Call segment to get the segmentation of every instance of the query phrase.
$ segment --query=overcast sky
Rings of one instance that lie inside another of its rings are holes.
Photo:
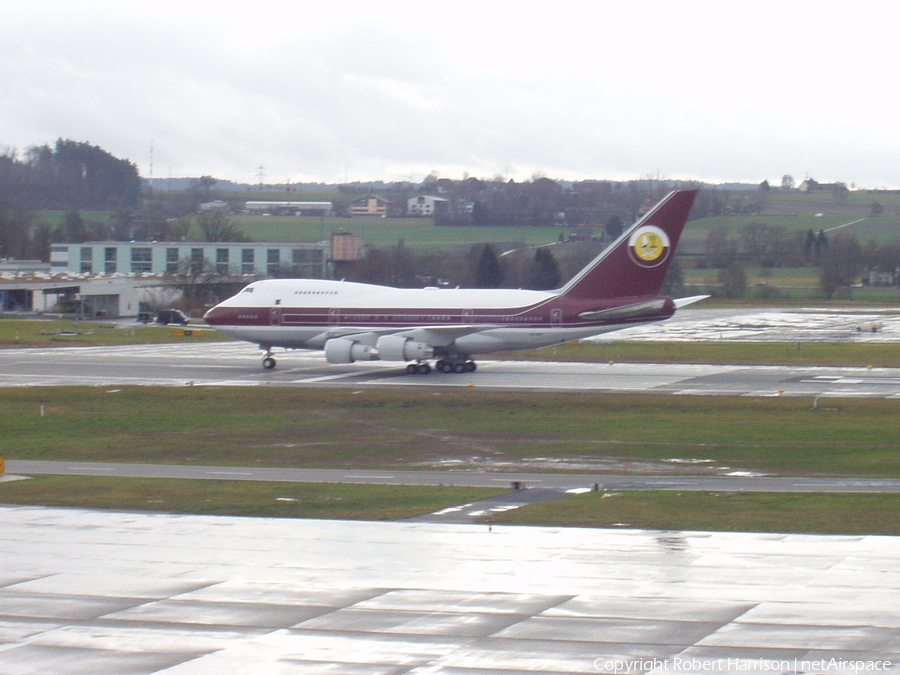
[[[628,179],[659,175],[666,178],[780,183],[783,174],[874,187],[900,186],[899,5],[886,2],[716,2],[496,1],[413,2],[269,1],[248,2],[33,0],[4,5],[0,27],[0,148],[24,149],[64,138],[93,143],[136,164],[148,177],[153,144],[153,177],[208,176],[255,184],[262,165],[266,182],[422,179],[432,171],[449,178],[504,176],[520,180],[539,174],[562,179]]]

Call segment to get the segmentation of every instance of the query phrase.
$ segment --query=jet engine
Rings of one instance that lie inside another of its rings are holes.
[[[378,351],[370,345],[366,345],[346,339],[340,338],[335,338],[325,342],[324,348],[326,359],[329,363],[336,364],[348,364],[357,361],[366,361],[377,360],[379,357]]]
[[[378,339],[376,345],[378,356],[381,360],[392,361],[407,361],[428,359],[434,357],[434,350],[432,346],[397,335],[385,335]]]

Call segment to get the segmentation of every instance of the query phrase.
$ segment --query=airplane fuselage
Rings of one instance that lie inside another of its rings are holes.
[[[321,280],[269,280],[252,283],[240,293],[211,310],[205,319],[227,334],[268,347],[323,349],[327,340],[347,335],[428,332],[445,335],[443,347],[452,347],[467,354],[542,347],[619,329],[629,324],[666,319],[674,312],[674,303],[666,297],[619,298],[603,301],[563,297],[554,292],[501,289],[402,289],[349,282]],[[617,314],[615,308],[646,302],[641,312]],[[467,333],[453,337],[455,332]]]

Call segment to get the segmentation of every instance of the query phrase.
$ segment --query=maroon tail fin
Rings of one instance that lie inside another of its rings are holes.
[[[697,190],[683,190],[670,193],[558,291],[561,295],[581,298],[602,299],[658,295],[684,226],[690,213]]]

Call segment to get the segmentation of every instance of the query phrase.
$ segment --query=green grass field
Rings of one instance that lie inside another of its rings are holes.
[[[746,267],[745,272],[748,286],[759,282],[778,287],[790,287],[813,288],[819,286],[819,269],[815,267],[787,268],[772,268]],[[717,283],[717,276],[720,270],[711,268],[701,269],[689,269],[684,270],[685,282],[691,284],[712,285]]]
[[[186,335],[184,327],[135,324],[126,326],[96,321],[80,321],[0,318],[0,348],[47,346],[81,346],[127,344],[160,344],[181,342],[220,341],[227,338],[217,331],[203,327],[187,328],[191,335]]]
[[[492,355],[492,358],[506,358],[518,360],[617,363],[623,362],[640,363],[693,363],[737,365],[793,365],[816,366],[900,367],[900,343],[868,343],[804,342],[799,348],[797,343],[775,342],[731,342],[727,341],[679,342],[645,342],[613,341],[606,343],[590,343],[567,344],[536,350]]]
[[[632,472],[695,473],[698,466],[672,463],[671,459],[706,459],[711,466],[781,475],[900,476],[900,401],[883,399],[828,399],[828,405],[813,409],[813,400],[802,398],[688,397],[642,394],[573,394],[484,392],[472,387],[454,391],[279,388],[177,388],[125,387],[112,389],[76,387],[0,390],[0,428],[4,429],[1,454],[9,459],[134,462],[279,467],[431,468],[451,465],[481,469],[533,469],[537,460],[562,460],[600,472],[621,473],[626,461]]]
[[[486,242],[519,242],[531,245],[546,244],[556,242],[560,233],[568,230],[552,227],[437,227],[432,218],[337,218],[235,215],[231,217],[231,223],[239,228],[253,241],[322,241],[328,239],[333,231],[345,230],[362,237],[365,244],[381,247],[390,247],[403,240],[405,246],[426,249],[441,249]],[[192,234],[199,235],[199,231]]]
[[[330,518],[366,520],[396,520],[415,516],[502,493],[502,489],[449,487],[364,485],[202,480],[182,480],[80,476],[37,476],[30,480],[0,482],[0,503],[107,509],[292,518]]]
[[[900,535],[900,494],[776,493],[719,493],[652,491],[588,492],[562,500],[539,503],[493,516],[494,524],[595,527],[627,527],[668,530],[726,531],[745,532],[787,532],[829,534],[869,534]]]

